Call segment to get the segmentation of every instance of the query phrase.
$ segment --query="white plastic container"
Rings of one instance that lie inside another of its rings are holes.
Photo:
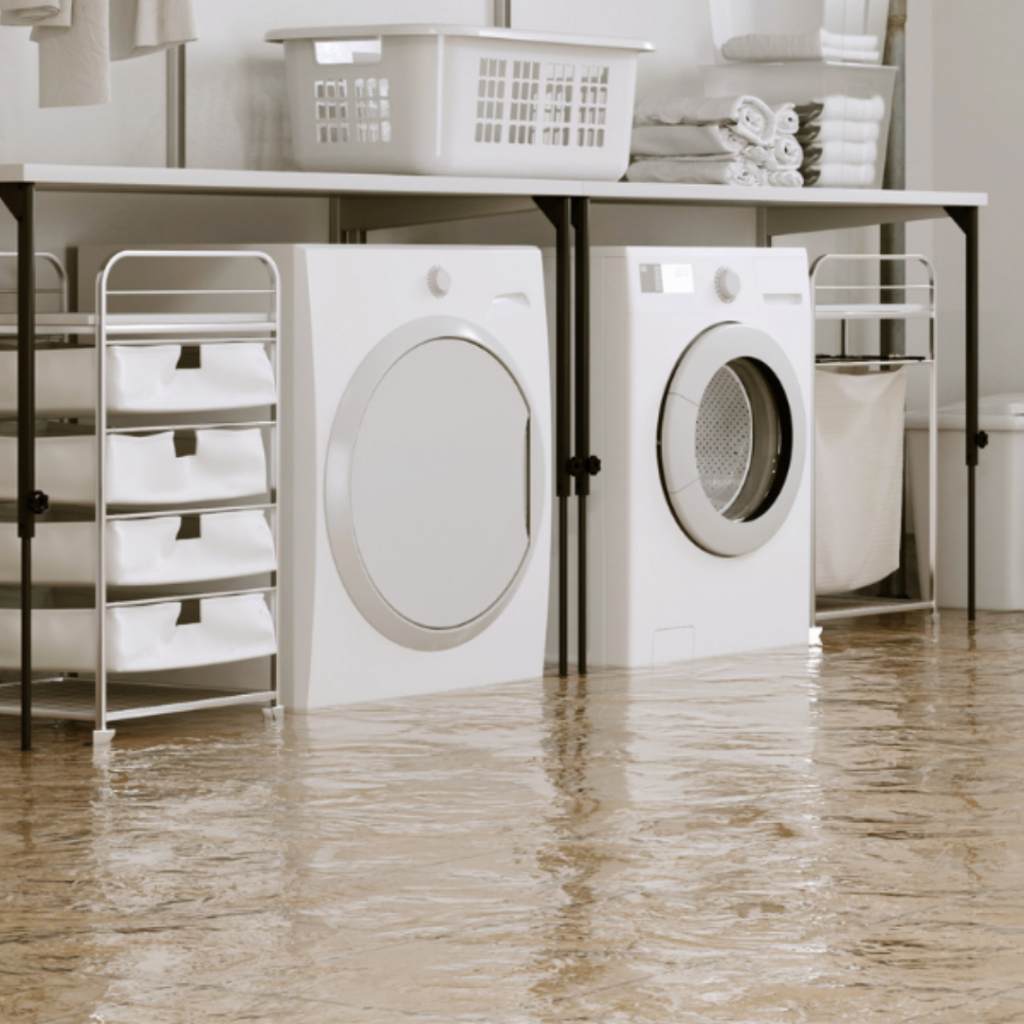
[[[1024,395],[999,395],[980,399],[979,429],[989,433],[989,445],[981,451],[976,474],[977,497],[976,544],[976,606],[980,609],[1004,611],[1024,610]],[[968,595],[967,558],[967,480],[964,401],[941,408],[938,419],[938,478],[937,597],[940,607],[966,608]],[[928,471],[927,450],[928,443],[927,418],[919,413],[907,416],[907,449],[915,531],[920,543],[928,539],[927,504]]]
[[[247,408],[273,404],[276,400],[276,383],[265,345],[249,342],[195,346],[183,351],[183,346],[174,344],[141,347],[111,346],[107,348],[107,387],[109,413],[183,413],[206,410]],[[38,414],[48,416],[91,414],[96,402],[96,348],[64,346],[36,352],[36,405]],[[17,354],[13,351],[0,352],[0,414],[13,414],[17,408]],[[182,369],[178,364],[188,361],[200,365]]]
[[[709,6],[716,62],[726,63],[721,49],[729,40],[748,35],[805,35],[822,29],[836,36],[873,37],[878,40],[877,50],[880,58],[885,42],[889,5],[889,0],[709,0]]]
[[[157,586],[242,577],[276,570],[276,556],[272,531],[264,513],[258,509],[220,513],[208,513],[198,516],[198,535],[180,539],[182,516],[171,516],[152,519],[114,521],[107,524],[107,581],[109,586]],[[36,584],[50,586],[89,586],[94,585],[96,549],[95,524],[91,522],[44,522],[37,525],[33,559],[33,579]],[[13,584],[19,582],[21,545],[15,522],[0,524],[0,583]]]
[[[799,104],[820,103],[826,106],[828,120],[833,124],[845,123],[849,120],[858,125],[865,123],[859,119],[866,108],[877,112],[878,117],[866,122],[877,128],[873,161],[862,164],[863,174],[852,173],[841,183],[828,181],[820,183],[846,187],[882,188],[893,91],[897,69],[893,67],[810,61],[785,63],[737,63],[702,66],[701,71],[705,93],[710,96],[755,95],[773,107],[788,102]],[[805,144],[805,150],[816,145],[816,140]]]
[[[627,170],[638,53],[654,49],[646,42],[451,25],[405,25],[285,29],[268,32],[266,40],[284,44],[295,161],[301,169],[322,171],[617,180]]]
[[[276,641],[272,615],[264,597],[258,594],[206,598],[199,601],[200,622],[177,625],[182,608],[181,601],[108,609],[107,614],[107,671],[125,673],[169,670],[236,661],[276,654]],[[33,613],[33,668],[44,671],[93,671],[96,666],[97,629],[95,609],[39,609]],[[20,664],[20,610],[1,609],[0,614],[0,668],[17,668]]]
[[[260,428],[204,429],[183,432],[195,436],[195,454],[177,456],[174,430],[144,436],[114,435],[107,438],[106,495],[109,505],[175,505],[242,498],[264,493],[268,487],[266,450]],[[37,485],[56,503],[92,505],[95,500],[96,439],[87,435],[38,438],[36,445]],[[0,500],[17,500],[17,438],[0,437]]]

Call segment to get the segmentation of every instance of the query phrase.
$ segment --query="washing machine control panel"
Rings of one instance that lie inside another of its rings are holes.
[[[718,296],[724,303],[731,303],[738,297],[742,289],[742,282],[738,273],[730,267],[722,266],[715,273],[715,289]]]
[[[439,265],[435,265],[428,270],[427,279],[427,284],[431,294],[438,298],[444,297],[450,291],[452,284],[452,279],[450,273]]]

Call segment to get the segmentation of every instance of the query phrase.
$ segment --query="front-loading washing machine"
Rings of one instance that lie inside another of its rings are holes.
[[[588,658],[593,665],[639,667],[808,642],[811,613],[812,485],[809,453],[814,353],[806,252],[800,249],[627,247],[591,250],[591,450],[601,457],[602,471],[592,480],[588,511]],[[556,627],[553,614],[548,640],[551,654]]]
[[[543,673],[550,552],[550,390],[542,260],[537,248],[362,246],[295,246],[290,289],[293,332],[288,356],[286,456],[289,486],[283,520],[289,581],[283,587],[282,683],[286,705],[298,710],[536,677]]]

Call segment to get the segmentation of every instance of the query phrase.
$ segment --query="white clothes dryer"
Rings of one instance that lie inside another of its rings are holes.
[[[806,251],[800,249],[632,248],[594,248],[591,265],[591,450],[601,457],[603,471],[592,479],[588,511],[588,657],[592,665],[639,667],[808,642],[811,617],[812,476],[809,452],[814,352]],[[552,614],[548,650],[553,654],[556,625]]]
[[[542,262],[536,248],[361,246],[296,246],[290,273],[293,334],[285,384],[288,399],[286,445],[291,493],[285,501],[286,574],[281,678],[287,707],[300,710],[535,677],[543,673],[550,549],[550,392]]]

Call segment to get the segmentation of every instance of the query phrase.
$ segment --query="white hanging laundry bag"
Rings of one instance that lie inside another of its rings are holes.
[[[815,376],[816,477],[815,486],[815,591],[820,595],[846,593],[882,580],[899,566],[902,515],[906,381],[904,370],[878,373],[818,369]]]

